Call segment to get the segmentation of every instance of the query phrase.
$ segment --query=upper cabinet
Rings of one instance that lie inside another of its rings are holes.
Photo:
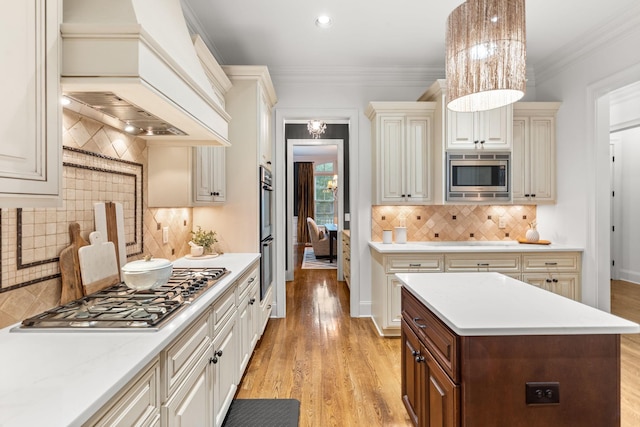
[[[3,2],[3,12],[0,17],[0,26],[2,33],[0,44],[3,59],[1,68],[0,91],[5,101],[11,104],[0,117],[0,207],[49,207],[60,206],[62,202],[61,195],[61,134],[62,130],[60,96],[60,42],[59,27],[62,16],[62,1],[24,0],[15,2]]]
[[[447,110],[447,127],[446,150],[472,150],[476,149],[497,150],[509,150],[511,146],[512,116],[512,105],[506,106],[486,111],[466,113],[461,113]]]
[[[514,105],[512,168],[512,193],[513,203],[520,204],[546,204],[555,203],[556,193],[556,154],[555,145],[556,113],[560,106],[558,102],[519,102]]]
[[[194,181],[195,185],[194,192],[194,205],[214,203],[218,203],[226,201],[226,184],[225,147],[195,147],[193,150],[195,170],[194,171]]]
[[[433,202],[431,176],[433,128],[433,112],[436,104],[432,102],[371,102],[367,108],[366,113],[372,124],[373,156],[373,204],[428,204]]]

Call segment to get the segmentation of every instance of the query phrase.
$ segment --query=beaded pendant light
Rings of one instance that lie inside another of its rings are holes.
[[[513,103],[523,97],[526,89],[526,37],[525,0],[467,0],[450,14],[447,21],[446,44],[446,61],[447,107],[454,111],[465,112],[489,110]]]

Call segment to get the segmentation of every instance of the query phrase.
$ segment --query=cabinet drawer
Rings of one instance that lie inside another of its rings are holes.
[[[425,346],[442,367],[456,384],[459,380],[459,358],[458,354],[459,344],[459,337],[452,332],[447,326],[434,315],[407,290],[403,287],[402,292],[402,315],[404,320],[416,333]]]
[[[445,258],[445,271],[449,272],[482,272],[486,271],[499,272],[507,272],[520,273],[520,254],[498,254],[466,253],[464,254],[447,254]]]
[[[213,319],[213,329],[215,333],[224,323],[234,312],[236,308],[236,294],[235,292],[236,286],[232,286],[213,303],[212,315]]]
[[[258,267],[253,268],[248,274],[246,274],[239,280],[238,285],[238,296],[240,300],[244,297],[244,293],[249,290],[250,286],[257,280],[259,280],[258,271]]]
[[[414,255],[412,256],[387,256],[385,262],[385,272],[388,274],[392,274],[402,272],[443,272],[443,255],[432,255],[428,256],[422,255]]]
[[[135,426],[150,426],[159,425],[160,413],[160,402],[161,402],[159,390],[160,367],[157,358],[152,365],[124,388],[125,392],[120,396],[116,398],[114,402],[101,411],[93,418],[83,425],[86,426],[106,426],[115,427],[120,426],[124,427]]]
[[[184,380],[188,372],[192,370],[198,360],[210,345],[211,339],[210,315],[208,313],[193,324],[180,338],[169,346],[162,354],[162,364],[165,379],[163,393],[165,398],[171,395],[175,390]]]
[[[569,253],[560,252],[556,253],[534,254],[523,254],[523,272],[540,272],[557,271],[576,272],[580,270],[580,253]]]

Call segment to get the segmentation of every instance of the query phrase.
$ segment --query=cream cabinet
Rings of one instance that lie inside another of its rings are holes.
[[[341,235],[342,241],[342,259],[343,277],[348,287],[350,287],[351,273],[350,267],[351,265],[350,260],[351,256],[350,245],[350,230],[343,230]]]
[[[542,204],[555,203],[556,193],[556,155],[555,132],[556,128],[555,117],[561,103],[547,102],[519,102],[514,105],[513,136],[512,167],[512,190],[513,204]]]
[[[225,147],[195,147],[193,150],[195,168],[194,169],[194,205],[205,204],[220,203],[226,201],[226,186]]]
[[[263,334],[273,309],[273,285],[267,290],[265,295],[261,301],[259,307],[258,334],[259,338]]]
[[[433,128],[433,113],[436,103],[424,102],[373,102],[368,105],[366,113],[372,124],[373,154],[373,204],[427,204],[433,202],[431,173]]]
[[[260,164],[265,165],[270,169],[272,164],[272,137],[271,133],[272,109],[273,104],[269,100],[269,96],[265,87],[261,86],[258,96],[258,112],[259,130]]]
[[[372,248],[371,276],[372,284],[372,319],[376,328],[381,336],[400,336],[401,310],[400,298],[401,286],[394,274],[398,273],[461,272],[497,272],[524,282],[578,301],[581,301],[581,254],[577,252],[528,252],[523,248],[523,252],[480,252],[406,253],[382,254]]]
[[[3,12],[0,18],[0,23],[3,33],[0,49],[2,53],[2,78],[0,82],[0,90],[7,105],[0,119],[0,207],[52,207],[61,206],[62,158],[62,131],[59,64],[60,58],[60,41],[59,28],[62,18],[62,0],[25,0],[14,2],[3,2]]]
[[[240,341],[240,347],[239,380],[247,366],[252,355],[253,350],[258,340],[259,295],[260,289],[259,273],[258,269],[254,269],[251,273],[242,278],[238,287],[238,322]]]
[[[511,150],[512,116],[513,118],[512,105],[508,106],[502,107],[486,111],[463,113],[447,110],[446,117],[447,127],[446,146],[447,150],[472,150],[476,149],[497,150]]]
[[[213,365],[213,397],[214,425],[217,427],[221,426],[235,394],[239,380],[237,363],[240,356],[239,347],[239,341],[236,316],[232,316],[215,336],[213,342],[213,355],[211,360]]]
[[[160,364],[157,357],[150,365],[139,374],[108,404],[83,425],[92,426],[127,427],[134,426],[141,427],[160,426]]]

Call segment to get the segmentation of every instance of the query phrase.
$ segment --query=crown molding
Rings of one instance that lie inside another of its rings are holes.
[[[637,31],[640,27],[640,3],[636,3],[630,7],[621,11],[616,16],[599,27],[591,30],[582,36],[577,38],[572,42],[564,46],[542,60],[536,63],[536,82],[540,83],[558,74],[573,63],[586,56],[592,53],[599,48],[611,43],[620,38],[625,37]]]
[[[204,28],[201,22],[190,6],[185,0],[180,1],[187,26],[192,35],[199,35],[203,42],[208,48],[219,64],[223,64],[225,63],[224,59],[207,32]]]
[[[444,68],[438,67],[361,67],[305,66],[294,66],[290,67],[270,67],[271,76],[278,85],[295,84],[316,84],[323,83],[335,85],[386,86],[424,86],[433,81],[444,77]]]

